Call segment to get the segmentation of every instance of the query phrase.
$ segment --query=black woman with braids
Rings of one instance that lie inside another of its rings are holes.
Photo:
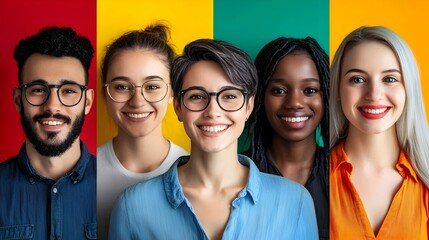
[[[329,215],[328,206],[329,202],[328,193],[328,162],[329,144],[328,104],[329,60],[327,55],[320,46],[313,38],[298,39],[281,37],[265,45],[257,56],[255,62],[258,71],[259,81],[255,104],[255,113],[251,117],[250,122],[254,129],[252,147],[249,152],[261,171],[286,177],[305,186],[312,196],[315,205],[320,239],[328,239]],[[317,145],[316,138],[316,130],[319,126],[322,143]]]

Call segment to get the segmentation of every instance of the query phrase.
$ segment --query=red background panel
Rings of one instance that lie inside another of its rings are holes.
[[[71,27],[76,30],[79,34],[89,38],[95,49],[96,39],[96,0],[75,0],[71,1],[59,0],[0,0],[0,114],[0,162],[17,154],[21,146],[25,139],[25,135],[21,126],[19,113],[15,109],[12,96],[13,88],[18,86],[17,69],[16,63],[13,57],[13,52],[20,39],[36,33],[44,26],[50,26]],[[91,111],[86,117],[82,133],[81,138],[87,145],[91,153],[96,153],[96,103],[95,96]],[[94,56],[89,72],[89,88],[96,89],[96,61]]]

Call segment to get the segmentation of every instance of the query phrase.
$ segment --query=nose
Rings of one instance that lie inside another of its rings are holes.
[[[285,107],[291,109],[299,109],[303,108],[304,98],[303,93],[301,93],[301,91],[297,89],[297,90],[290,91],[287,96],[284,103]]]
[[[58,97],[57,90],[58,92],[58,88],[51,88],[48,98],[43,106],[44,110],[45,110],[49,111],[53,113],[60,112],[60,111],[63,106]]]
[[[132,107],[137,108],[145,105],[147,102],[145,98],[143,96],[141,89],[144,86],[135,86],[135,90],[134,95],[130,98],[132,99],[128,100],[128,104]]]
[[[366,100],[370,100],[372,101],[379,100],[382,98],[384,90],[383,89],[382,85],[375,81],[370,81],[366,88],[366,92],[365,97]]]
[[[204,117],[213,118],[219,117],[222,111],[223,111],[220,107],[216,99],[216,96],[210,96],[210,100],[209,104],[205,110],[204,111]]]

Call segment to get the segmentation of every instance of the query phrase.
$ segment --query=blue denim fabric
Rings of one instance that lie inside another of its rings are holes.
[[[87,147],[81,141],[80,145],[82,152],[81,158],[73,170],[62,177],[56,182],[39,175],[31,165],[25,150],[25,142],[21,148],[19,154],[0,164],[0,240],[9,239],[60,239],[64,240],[89,239],[96,239],[96,158],[88,152]]]
[[[239,155],[239,162],[249,168],[249,177],[245,187],[232,202],[230,217],[224,231],[222,239],[256,239],[260,240],[269,239],[318,239],[317,226],[313,202],[309,193],[303,186],[281,177],[259,172],[255,164],[249,158]],[[131,239],[208,239],[191,204],[187,199],[182,190],[177,173],[178,166],[185,164],[189,160],[189,156],[185,156],[178,159],[169,171],[160,176],[133,186],[127,189],[119,198],[113,210],[111,218],[109,237],[114,240]]]

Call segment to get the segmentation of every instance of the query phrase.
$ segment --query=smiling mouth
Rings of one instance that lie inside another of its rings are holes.
[[[287,122],[291,122],[293,123],[297,122],[301,122],[305,121],[309,119],[309,117],[282,117],[281,119]]]
[[[64,122],[60,121],[42,121],[41,124],[51,126],[55,126],[64,124]]]
[[[212,133],[218,133],[226,130],[229,126],[227,125],[216,125],[214,126],[199,126],[200,129],[205,132]]]
[[[362,111],[366,113],[373,114],[380,114],[385,112],[388,108],[386,106],[385,108],[371,109],[361,108]]]
[[[138,113],[140,114],[132,113],[126,113],[127,116],[131,118],[138,119],[145,118],[149,116],[152,112],[148,112],[146,113]]]

